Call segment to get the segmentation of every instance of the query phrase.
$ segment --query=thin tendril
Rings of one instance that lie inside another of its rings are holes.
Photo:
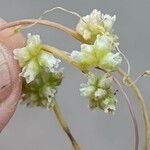
[[[127,84],[126,83],[126,81],[125,83],[126,79],[126,77],[127,79],[130,74],[131,70],[131,66],[129,60],[125,55],[119,48],[117,44],[116,46],[115,46],[117,51],[122,55],[127,64],[127,77],[126,75],[123,79],[123,83]]]
[[[114,80],[122,92],[123,95],[125,96],[126,102],[128,106],[131,117],[133,122],[135,134],[135,150],[138,150],[139,142],[139,135],[137,122],[135,114],[131,106],[129,98],[121,85],[118,80],[114,77],[113,78]]]
[[[143,77],[149,76],[150,75],[150,71],[148,70],[138,76],[134,81],[129,84],[130,83],[126,83],[127,86],[131,86],[136,83]]]
[[[75,11],[71,11],[62,7],[55,7],[50,9],[49,9],[43,12],[37,19],[40,20],[47,14],[55,10],[59,10],[58,9],[73,15],[76,16],[81,19],[85,22],[82,18],[82,16],[76,12]],[[31,27],[35,26],[38,22],[37,21],[32,24],[25,27],[22,27],[22,29],[30,28]]]

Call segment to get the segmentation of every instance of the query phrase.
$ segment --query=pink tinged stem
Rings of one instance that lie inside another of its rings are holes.
[[[129,98],[121,85],[118,80],[114,77],[113,78],[114,80],[122,92],[122,93],[125,97],[127,105],[128,105],[129,111],[130,112],[132,121],[134,126],[135,138],[135,150],[138,150],[139,144],[139,134],[137,120],[134,112],[131,105]]]
[[[0,31],[10,28],[18,26],[18,27],[21,26],[21,27],[26,26],[33,24],[33,25],[38,24],[44,25],[58,29],[68,34],[69,35],[70,35],[76,39],[77,39],[82,42],[86,43],[86,42],[82,37],[82,36],[78,34],[78,33],[73,30],[62,25],[58,23],[52,22],[47,20],[35,19],[22,19],[24,20],[19,20],[12,22],[7,23],[1,26],[0,27]]]

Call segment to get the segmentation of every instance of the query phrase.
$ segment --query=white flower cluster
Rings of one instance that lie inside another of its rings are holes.
[[[40,36],[38,35],[34,35],[28,34],[28,38],[27,40],[26,47],[20,48],[13,51],[15,60],[16,59],[19,60],[21,67],[23,67],[22,71],[20,75],[25,78],[27,83],[29,83],[34,80],[36,76],[40,73],[41,69],[45,68],[46,69],[51,72],[54,72],[56,67],[57,69],[61,60],[57,59],[51,54],[42,50],[41,49],[41,43]]]
[[[71,53],[71,57],[81,64],[83,66],[88,68],[89,67],[99,67],[109,71],[112,71],[116,69],[120,63],[121,63],[122,59],[119,53],[112,53],[111,51],[113,48],[113,46],[108,36],[104,35],[97,35],[97,38],[93,45],[83,44],[81,44],[81,51],[74,51]]]
[[[57,87],[60,85],[63,78],[63,74],[62,72],[58,72],[52,73],[44,72],[42,76],[42,77],[38,75],[35,80],[30,83],[31,84],[26,84],[26,83],[24,80],[23,86],[22,103],[25,104],[30,107],[38,106],[43,107],[49,109],[54,106],[55,102],[55,95],[57,92]]]
[[[90,41],[95,41],[97,35],[100,34],[100,35],[107,34],[111,36],[112,38],[112,39],[116,40],[117,37],[116,36],[112,34],[114,22],[116,21],[116,17],[115,14],[112,18],[111,16],[106,14],[107,15],[102,14],[101,12],[96,10],[95,8],[91,13],[90,15],[87,15],[83,17],[79,20],[79,22],[76,27],[76,31],[81,35],[82,35],[85,40]]]
[[[92,109],[96,108],[100,108],[102,110],[106,113],[113,113],[116,109],[116,105],[117,101],[116,97],[113,92],[112,85],[112,77],[111,77],[107,74],[106,74],[102,77],[100,77],[94,74],[90,73],[89,75],[88,73],[88,82],[85,84],[81,84],[81,90],[80,88],[81,95],[87,97],[89,100],[89,107]]]
[[[55,58],[53,55],[47,52],[42,50],[41,42],[40,37],[39,35],[34,35],[28,34],[27,43],[26,41],[26,46],[22,48],[16,49],[13,51],[14,55],[14,58],[18,60],[22,69],[22,71],[19,75],[25,78],[25,80],[23,86],[23,102],[27,104],[29,106],[39,106],[46,107],[50,108],[53,104],[54,101],[57,88],[60,84],[62,80],[63,76],[62,77],[62,72],[56,70],[59,66],[60,60]]]

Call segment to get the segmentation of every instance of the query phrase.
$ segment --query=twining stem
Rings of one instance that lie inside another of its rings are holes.
[[[85,73],[89,71],[87,69],[82,67],[78,62],[74,61],[74,59],[73,59],[64,51],[48,45],[42,45],[42,49],[49,52],[63,60],[70,64],[71,64],[80,70]]]
[[[139,144],[139,135],[137,122],[135,114],[133,110],[132,109],[128,95],[127,95],[122,86],[119,82],[115,77],[113,77],[114,81],[115,81],[119,88],[120,89],[121,89],[123,95],[125,96],[128,107],[130,112],[134,127],[135,133],[135,150],[138,150]]]
[[[46,20],[34,19],[21,19],[23,20],[19,20],[12,22],[6,23],[0,26],[0,31],[5,30],[5,29],[14,27],[18,26],[18,28],[20,28],[21,30],[21,28],[32,24],[34,25],[39,24],[44,25],[46,26],[55,28],[60,30],[64,32],[78,40],[84,43],[86,43],[86,42],[81,35],[76,32],[73,30],[58,23],[57,23],[50,21]]]
[[[131,83],[131,88],[132,88],[135,94],[136,94],[141,107],[144,120],[145,128],[145,135],[144,148],[142,149],[147,150],[148,150],[148,146],[150,141],[150,125],[148,113],[148,110],[145,104],[144,99],[140,91],[136,85],[130,77],[127,77],[126,80],[126,82],[127,80],[130,85]],[[118,71],[120,75],[124,77],[125,76],[127,76],[127,74],[121,69],[118,70]]]
[[[67,123],[64,118],[56,101],[54,107],[53,105],[53,110],[57,119],[63,130],[67,135],[69,138],[74,149],[75,150],[80,150],[79,146],[76,141],[72,134],[71,133],[71,132],[67,124]]]
[[[47,26],[56,28],[62,31],[63,31],[69,35],[70,35],[79,41],[83,43],[88,43],[87,41],[83,39],[81,35],[80,35],[75,31],[64,26],[60,24],[46,20],[34,19],[22,19],[24,20],[20,20],[12,22],[7,23],[0,26],[0,31],[4,30],[5,29],[18,26],[20,28],[21,28],[28,25],[33,24],[35,25],[36,24],[46,25]],[[150,139],[150,126],[147,107],[146,107],[144,99],[140,91],[136,85],[134,84],[133,83],[131,87],[135,94],[136,95],[137,95],[141,108],[143,114],[145,129],[145,137],[144,146],[144,150],[148,150],[148,146]],[[127,77],[127,75],[123,70],[119,70],[119,72],[123,77]],[[129,77],[127,78],[128,82],[132,83],[133,81]],[[67,63],[69,60],[66,59]]]

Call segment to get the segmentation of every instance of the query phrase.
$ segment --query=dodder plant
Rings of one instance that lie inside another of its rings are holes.
[[[81,95],[87,97],[89,104],[89,108],[93,110],[94,109],[100,110],[108,114],[114,114],[117,102],[116,90],[113,86],[113,83],[117,83],[118,87],[125,97],[129,110],[133,124],[135,135],[135,144],[134,149],[138,150],[139,144],[139,138],[137,121],[133,109],[131,108],[130,101],[122,85],[129,86],[130,86],[137,98],[140,105],[143,116],[145,131],[145,140],[143,150],[148,150],[148,147],[150,139],[150,126],[148,112],[142,94],[136,85],[136,82],[142,77],[150,74],[148,70],[133,81],[130,77],[130,63],[123,53],[119,49],[118,37],[114,33],[113,26],[116,20],[116,16],[105,15],[95,9],[89,15],[82,17],[78,14],[60,7],[56,7],[43,13],[42,15],[47,13],[55,9],[60,9],[75,15],[80,18],[75,30],[70,29],[60,24],[47,20],[43,20],[41,15],[39,19],[28,19],[20,20],[4,24],[5,25],[0,26],[0,31],[9,28],[16,27],[13,33],[18,33],[24,28],[28,28],[37,24],[45,25],[47,26],[56,28],[63,31],[81,42],[81,50],[71,52],[71,54],[51,46],[42,43],[39,35],[33,35],[29,33],[27,36],[25,47],[14,50],[14,59],[18,60],[22,70],[20,74],[23,78],[22,101],[26,105],[31,107],[38,106],[54,112],[61,126],[70,139],[73,147],[76,150],[80,149],[67,124],[62,115],[56,100],[55,96],[64,76],[63,71],[59,66],[61,59],[74,66],[80,70],[87,79],[87,83],[82,83],[80,89]],[[119,67],[122,61],[122,56],[127,63],[128,67],[127,73],[120,68]],[[113,73],[118,73],[123,79],[121,84],[116,77],[114,77]],[[91,71],[92,67],[98,69],[104,73],[96,74]]]

